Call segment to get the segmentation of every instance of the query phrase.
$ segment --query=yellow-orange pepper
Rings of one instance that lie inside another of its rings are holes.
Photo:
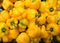
[[[6,35],[2,37],[2,41],[6,43],[6,42],[10,42],[9,41],[8,35],[7,37]]]
[[[21,19],[23,20],[19,20],[19,25],[18,23],[19,29],[20,32],[25,31],[28,25],[28,20],[26,19]]]
[[[14,9],[10,10],[10,13],[9,13],[11,17],[17,17],[22,15],[25,11],[26,10],[22,7],[18,7],[16,8],[12,8]]]
[[[39,11],[43,13],[46,12],[49,14],[54,15],[56,12],[56,6],[57,5],[51,4],[46,1],[47,2],[41,2],[41,7],[40,5]]]
[[[9,28],[10,26],[10,29],[17,29],[17,25],[18,21],[16,18],[11,18],[7,20],[6,23]]]
[[[12,40],[17,38],[18,34],[19,36],[19,31],[17,29],[13,29],[9,31],[9,36],[8,34],[9,39],[13,39]]]
[[[30,21],[34,19],[36,19],[36,15],[39,13],[35,10],[33,9],[27,9],[27,19]]]
[[[16,1],[14,5],[14,7],[24,7],[24,2],[22,1]]]
[[[46,23],[46,16],[42,14],[41,15],[37,20],[41,25]]]
[[[1,12],[0,15],[0,22],[6,22],[6,20],[10,18],[8,11],[5,10]]]
[[[55,15],[50,15],[48,16],[47,17],[47,22],[50,23],[57,23],[57,16]]]
[[[43,25],[41,28],[41,38],[45,38],[49,37],[49,35],[47,31],[46,30],[45,26]]]
[[[3,8],[7,10],[8,9],[11,7],[13,7],[13,3],[8,0],[4,0],[2,4]],[[7,3],[8,3],[8,4],[7,5]]]
[[[33,38],[40,37],[40,31],[41,31],[39,27],[33,22],[35,21],[32,21],[29,25],[27,31],[26,30],[27,34],[31,37],[29,38]]]
[[[6,35],[7,36],[9,32],[9,28],[7,26],[4,22],[0,22],[0,36],[1,38],[5,36]]]
[[[20,34],[19,35],[16,39],[17,43],[30,43],[30,37],[24,32],[23,32]]]
[[[60,0],[57,0],[57,10],[60,10]]]
[[[40,4],[39,0],[25,0],[25,7],[28,7],[32,9],[38,9]]]
[[[58,35],[59,31],[59,29],[58,25],[54,23],[51,23],[47,25],[47,29],[48,33],[52,35],[53,36]]]

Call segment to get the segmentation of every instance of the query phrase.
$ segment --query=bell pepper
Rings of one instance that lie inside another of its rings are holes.
[[[10,18],[8,11],[5,10],[1,12],[0,17],[0,22],[6,22],[6,20]]]
[[[39,0],[25,0],[25,7],[28,7],[32,9],[38,9],[40,4]]]
[[[47,25],[47,29],[48,33],[49,33],[53,36],[58,35],[59,31],[59,26],[55,23],[51,23]]]
[[[19,35],[16,39],[17,43],[30,43],[30,37],[26,34],[28,33],[23,32],[20,34]]]
[[[9,42],[9,40],[8,36],[4,35],[2,38],[2,40],[4,43]]]
[[[8,35],[9,31],[9,29],[5,23],[4,22],[0,22],[0,36],[1,38],[5,36],[6,35]]]
[[[27,19],[22,19],[21,21],[20,19],[18,26],[19,26],[19,30],[20,32],[25,31],[27,26],[28,26],[28,22]]]
[[[57,6],[57,10],[60,10],[60,0],[57,0],[57,4],[58,2]]]
[[[3,8],[7,10],[8,8],[13,7],[13,3],[8,0],[4,0],[2,4]],[[7,3],[8,3],[8,4],[7,5]]]
[[[46,23],[46,16],[42,14],[41,15],[37,20],[39,23],[41,25]]]
[[[40,28],[36,25],[34,21],[30,22],[30,23],[26,32],[27,32],[27,33],[30,37],[31,38],[41,37],[40,36],[40,32],[41,32]],[[33,32],[32,33],[32,31],[33,31]]]
[[[6,23],[9,28],[10,26],[10,29],[17,29],[18,20],[15,18],[11,18],[7,20]]]
[[[9,31],[9,36],[8,34],[9,39],[13,39],[12,40],[17,38],[18,34],[19,36],[19,31],[17,29],[13,29]]]
[[[43,24],[41,28],[41,38],[47,38],[49,35],[47,31],[46,32],[46,28]]]
[[[47,17],[47,22],[50,23],[57,23],[57,16],[55,15],[50,15],[48,16]]]
[[[16,8],[17,7],[13,8],[14,9],[10,10],[9,15],[12,17],[17,17],[22,15],[25,11],[26,10],[22,7],[18,7]]]
[[[57,24],[59,24],[60,26],[60,11],[57,11]]]
[[[24,7],[24,2],[22,1],[16,1],[14,5],[14,7]]]
[[[38,14],[38,12],[36,10],[32,9],[27,9],[27,19],[30,21],[34,19],[36,19],[36,17]],[[39,16],[40,16],[40,15],[39,14]]]

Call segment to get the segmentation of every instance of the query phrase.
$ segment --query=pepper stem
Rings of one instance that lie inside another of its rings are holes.
[[[5,32],[6,30],[6,28],[2,28],[2,32]]]

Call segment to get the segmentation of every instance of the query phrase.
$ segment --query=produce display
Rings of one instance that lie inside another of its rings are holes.
[[[60,0],[0,0],[0,42],[3,43],[1,42],[6,43],[55,43],[57,42],[52,40],[54,40],[54,37],[58,42],[57,43],[60,43]]]

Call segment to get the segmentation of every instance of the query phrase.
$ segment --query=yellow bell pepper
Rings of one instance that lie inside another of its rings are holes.
[[[17,43],[30,43],[30,37],[26,34],[28,33],[23,32],[20,34],[19,35],[16,39]]]
[[[47,22],[50,23],[57,23],[57,16],[55,15],[50,15],[48,16],[47,17]]]
[[[57,0],[47,0],[48,4],[49,2],[49,7],[47,11],[49,15],[50,14],[52,15],[56,14],[57,6]]]
[[[9,31],[9,33],[8,37],[11,39],[16,39],[19,34],[19,31],[17,29],[13,29]]]
[[[47,1],[45,2],[41,2],[41,7],[40,5],[39,11],[42,13],[47,12],[49,14],[54,15],[56,12],[56,5],[52,4],[51,4]]]
[[[41,38],[45,38],[49,37],[49,35],[47,31],[46,30],[45,26],[43,25],[41,28]]]
[[[57,11],[57,15],[56,13],[57,17],[57,22],[60,26],[60,11]]]
[[[14,7],[24,7],[24,2],[22,1],[16,1],[14,5]]]
[[[37,18],[35,17],[38,16],[38,12],[36,10],[32,9],[27,9],[27,19],[30,21]]]
[[[22,7],[16,7],[18,8],[13,8],[12,11],[11,9],[9,13],[11,17],[17,17],[22,15],[25,11],[26,10]]]
[[[41,15],[37,20],[39,23],[40,25],[41,23],[41,25],[46,23],[46,16],[42,14]]]
[[[4,43],[9,42],[9,40],[8,35],[7,37],[6,35],[2,37],[3,42],[6,42]]]
[[[57,0],[47,0],[47,1],[50,5],[55,4],[53,5],[57,5]]]
[[[9,31],[9,29],[5,23],[4,22],[0,22],[0,37],[5,37],[3,36],[8,35]]]
[[[38,9],[40,4],[39,0],[25,0],[25,7],[28,7],[32,9]]]
[[[40,39],[41,38],[31,38],[31,43],[39,43]]]
[[[7,20],[6,23],[9,28],[10,26],[10,29],[17,29],[17,25],[18,21],[16,18],[11,18]]]
[[[8,8],[13,7],[13,3],[8,0],[4,0],[2,4],[3,8],[7,10]],[[7,3],[8,3],[8,4],[7,5]]]
[[[57,0],[57,10],[60,10],[60,0]]]
[[[27,32],[27,33],[30,37],[31,38],[32,38],[40,37],[40,32],[41,32],[40,28],[36,25],[34,21],[32,21],[28,26],[28,28],[26,32]]]
[[[54,23],[51,23],[47,25],[47,29],[45,30],[49,31],[47,32],[53,36],[58,35],[59,31],[59,26],[58,25]]]
[[[47,12],[46,11],[49,7],[49,3],[44,1],[42,3],[41,0],[40,1],[40,4],[39,11],[43,13],[43,12]]]
[[[19,30],[20,32],[25,31],[28,25],[28,23],[27,19],[22,19],[21,21],[20,19],[18,26],[19,26]]]
[[[5,10],[1,12],[0,15],[0,22],[6,22],[6,20],[10,18],[8,11]]]

